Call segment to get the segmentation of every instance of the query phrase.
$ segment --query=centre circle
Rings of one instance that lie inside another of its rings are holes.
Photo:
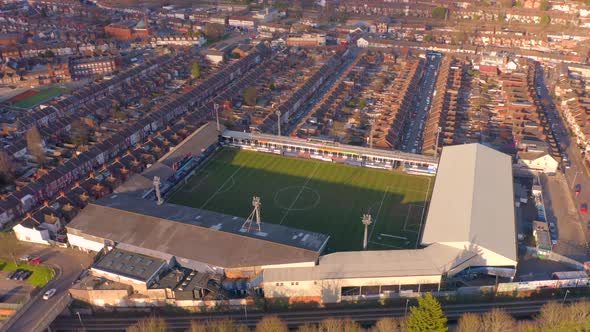
[[[275,205],[284,210],[291,211],[302,211],[311,209],[320,204],[320,196],[318,192],[312,188],[304,186],[288,186],[277,191],[274,198]]]

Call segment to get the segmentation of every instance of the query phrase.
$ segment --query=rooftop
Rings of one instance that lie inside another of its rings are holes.
[[[106,239],[157,252],[227,268],[236,267],[245,267],[315,261],[329,239],[327,235],[286,227],[281,225],[262,223],[262,232],[247,232],[241,229],[244,218],[167,203],[160,205],[153,201],[139,198],[126,194],[114,194],[88,205],[67,227],[70,234],[85,235]]]
[[[97,262],[93,267],[95,269],[119,275],[141,281],[146,282],[165,264],[164,260],[115,248],[110,251]]]
[[[512,167],[511,157],[480,144],[465,144],[445,147],[442,153],[422,238],[422,244],[441,243],[468,243],[476,244],[506,258],[517,261],[513,194]]]

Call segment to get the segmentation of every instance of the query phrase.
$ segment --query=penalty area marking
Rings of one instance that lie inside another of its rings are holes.
[[[397,236],[389,234],[381,233],[380,232],[380,236],[393,238],[403,240],[407,240],[407,237]]]
[[[388,247],[396,249],[403,249],[405,248],[397,246],[381,243],[373,241],[369,241],[369,243],[382,246]]]

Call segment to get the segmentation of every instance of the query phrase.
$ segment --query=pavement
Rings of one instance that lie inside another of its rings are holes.
[[[538,71],[537,80],[538,84],[537,91],[541,100],[551,106],[546,108],[549,122],[553,127],[554,135],[557,139],[562,156],[566,153],[571,165],[570,169],[562,166],[561,174],[557,175],[554,181],[548,181],[549,189],[554,191],[552,198],[553,211],[558,218],[559,243],[554,250],[558,253],[581,261],[589,259],[588,250],[589,236],[587,227],[590,217],[583,215],[580,210],[581,205],[590,202],[590,177],[584,165],[582,154],[576,143],[570,139],[565,121],[554,105],[554,102],[548,91],[546,83],[548,75],[542,68]],[[579,195],[575,194],[574,189],[575,185],[580,185],[581,191]],[[559,186],[555,181],[560,181]],[[580,251],[585,251],[584,255]]]
[[[1,239],[0,250],[0,256],[7,255],[8,250],[5,248],[10,246],[11,253],[17,257],[26,254],[41,258],[44,265],[50,266],[56,269],[56,276],[49,284],[42,289],[37,291],[33,291],[30,301],[23,305],[23,308],[16,313],[13,317],[9,319],[0,327],[0,331],[20,332],[23,331],[33,331],[38,324],[53,307],[57,302],[59,298],[68,293],[68,289],[77,278],[83,270],[90,266],[93,260],[93,256],[74,249],[66,248],[57,248],[28,243],[19,242],[15,240],[13,235],[6,235]],[[55,296],[46,301],[41,298],[44,292],[52,288],[58,289]]]

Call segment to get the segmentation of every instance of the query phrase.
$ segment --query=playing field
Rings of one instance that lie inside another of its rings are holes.
[[[14,105],[15,107],[24,108],[29,108],[52,98],[60,95],[69,90],[58,87],[52,87],[47,89],[42,90],[28,98],[15,102]]]
[[[364,227],[361,220],[364,213],[372,214],[373,222],[369,227],[369,249],[386,249],[415,248],[425,208],[425,202],[429,197],[430,177],[408,175],[404,173],[345,165],[312,160],[291,158],[242,150],[224,149],[216,154],[207,164],[168,200],[172,203],[215,211],[246,218],[252,210],[252,195],[260,196],[262,204],[261,211],[263,223],[274,223],[330,235],[327,252],[362,249]]]

